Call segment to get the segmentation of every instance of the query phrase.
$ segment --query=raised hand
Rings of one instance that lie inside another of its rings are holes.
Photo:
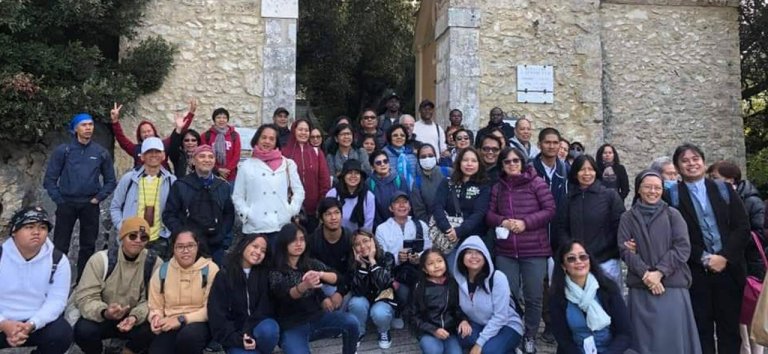
[[[118,105],[115,101],[113,109],[110,112],[110,118],[112,123],[115,123],[119,121],[120,111],[121,110],[123,106],[122,104],[118,106]]]
[[[193,114],[195,113],[197,107],[197,103],[196,99],[192,98],[189,101],[189,107],[188,111]]]

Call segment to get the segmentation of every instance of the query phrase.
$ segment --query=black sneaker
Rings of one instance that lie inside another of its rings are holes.
[[[380,349],[388,349],[391,347],[392,343],[392,339],[389,331],[385,331],[387,332],[380,332],[378,336],[378,345]]]

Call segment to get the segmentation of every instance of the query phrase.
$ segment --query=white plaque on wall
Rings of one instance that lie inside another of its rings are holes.
[[[262,0],[261,16],[267,18],[283,18],[298,19],[298,0]]]
[[[550,65],[517,65],[517,101],[521,103],[554,103],[554,67]]]

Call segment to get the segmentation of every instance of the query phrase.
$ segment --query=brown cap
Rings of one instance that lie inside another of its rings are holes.
[[[144,218],[138,217],[130,217],[132,218],[125,219],[122,224],[118,234],[120,241],[124,238],[129,234],[136,232],[141,232],[149,234],[150,226]]]

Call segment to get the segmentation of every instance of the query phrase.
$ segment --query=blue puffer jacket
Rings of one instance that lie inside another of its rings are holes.
[[[79,143],[75,137],[70,143],[59,145],[53,152],[49,160],[44,179],[44,187],[50,197],[57,205],[67,202],[85,203],[95,198],[101,201],[107,198],[114,190],[116,186],[116,179],[112,159],[108,151],[98,144],[92,141],[86,144]],[[99,178],[103,176],[103,184]]]

